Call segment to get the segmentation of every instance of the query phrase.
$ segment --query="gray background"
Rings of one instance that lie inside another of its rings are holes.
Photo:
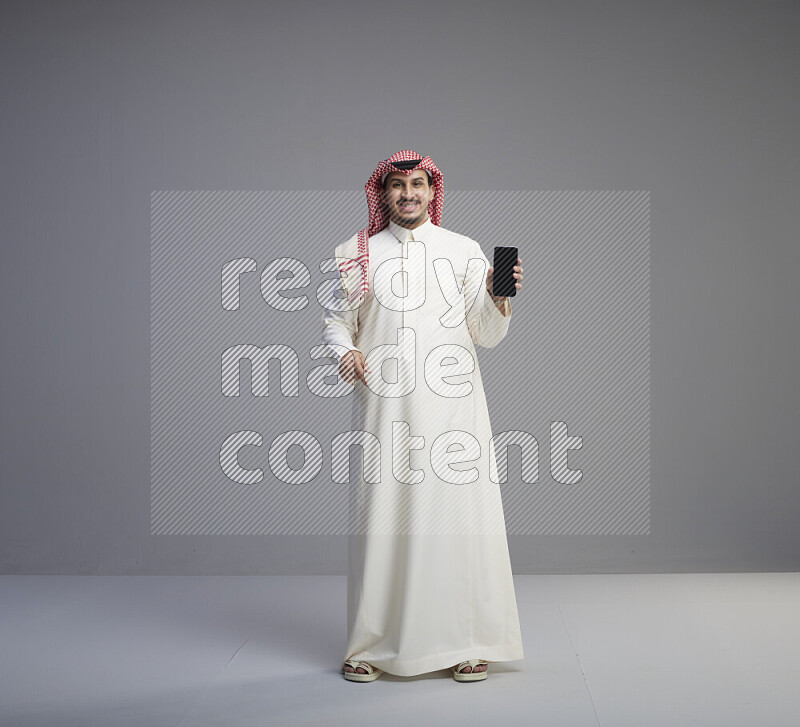
[[[798,23],[797,3],[694,2],[404,3],[4,2],[1,10],[3,292],[2,508],[0,512],[0,570],[5,573],[344,573],[346,550],[342,536],[150,536],[149,285],[150,192],[154,190],[359,190],[378,160],[404,147],[433,155],[453,190],[647,190],[651,191],[652,295],[652,494],[650,535],[509,537],[516,573],[742,570],[797,570],[800,559],[796,460],[798,332],[795,275],[800,259],[794,222],[798,199]]]

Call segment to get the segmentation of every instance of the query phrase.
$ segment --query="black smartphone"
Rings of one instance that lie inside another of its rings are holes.
[[[493,279],[493,295],[498,296],[505,296],[512,297],[516,295],[516,278],[513,277],[514,267],[517,263],[518,255],[518,248],[509,246],[494,246]]]

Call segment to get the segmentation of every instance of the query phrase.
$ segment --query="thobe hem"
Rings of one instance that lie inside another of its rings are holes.
[[[481,659],[488,662],[497,662],[524,660],[523,648],[521,642],[512,642],[506,644],[489,646],[475,645],[467,648],[449,652],[442,652],[411,660],[400,660],[393,658],[378,658],[370,655],[369,651],[364,651],[346,658],[367,662],[387,673],[399,676],[412,676],[450,668],[463,661],[470,659]]]

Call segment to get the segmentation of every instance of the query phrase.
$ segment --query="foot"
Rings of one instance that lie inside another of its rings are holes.
[[[468,673],[486,671],[488,668],[488,664],[484,663],[479,663],[474,668],[468,664],[462,667],[459,671],[459,673]],[[457,665],[453,665],[454,669]]]
[[[343,664],[343,670],[345,679],[356,682],[370,682],[380,677],[383,671],[368,662],[351,659],[347,659]]]
[[[343,668],[345,672],[364,674],[368,671],[364,668],[359,666],[354,671],[353,667],[345,663]]]

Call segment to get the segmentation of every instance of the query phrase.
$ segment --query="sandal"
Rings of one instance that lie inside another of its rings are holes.
[[[371,682],[378,678],[384,671],[366,662],[349,659],[344,662],[342,669],[345,679],[357,682]],[[359,666],[367,670],[367,673],[359,673],[356,671]],[[354,672],[349,672],[344,670],[345,665],[353,668]]]
[[[488,669],[480,672],[475,672],[474,669],[477,665],[488,665],[488,662],[478,659],[470,659],[459,663],[458,665],[451,667],[451,670],[454,680],[463,682],[485,680],[488,675]],[[459,671],[467,666],[471,666],[473,671],[466,673]]]

